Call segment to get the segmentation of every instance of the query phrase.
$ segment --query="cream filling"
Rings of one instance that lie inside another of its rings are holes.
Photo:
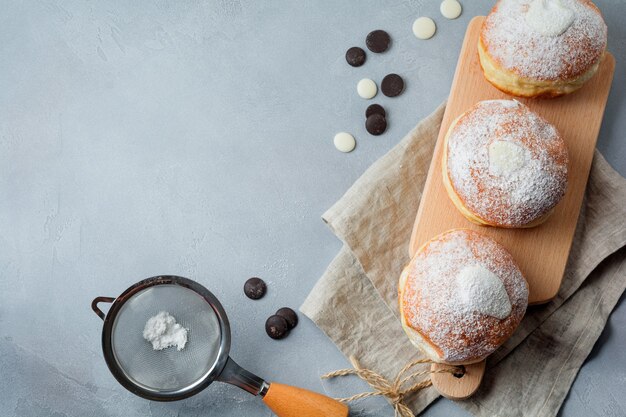
[[[471,312],[476,312],[502,320],[510,315],[512,308],[509,298],[503,283],[498,276],[480,264],[466,266],[456,275],[455,279],[461,304],[466,309]]]
[[[514,142],[497,140],[491,143],[488,150],[489,158],[489,173],[496,176],[507,176],[512,174],[524,167],[530,158],[530,152],[525,148]]]
[[[574,21],[574,12],[569,8],[562,4],[560,0],[533,0],[530,4],[527,12],[525,16],[526,23],[535,31],[545,36],[551,37],[555,37],[559,36],[563,33],[571,26]]]

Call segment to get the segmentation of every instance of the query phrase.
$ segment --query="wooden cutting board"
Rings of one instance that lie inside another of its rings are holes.
[[[564,197],[548,220],[540,226],[529,229],[506,229],[478,226],[465,219],[450,201],[443,184],[441,169],[441,157],[443,149],[443,139],[451,122],[480,100],[513,98],[498,90],[486,81],[482,73],[477,52],[477,43],[484,16],[477,16],[470,22],[461,52],[439,135],[418,211],[410,243],[409,252],[411,256],[429,239],[449,229],[464,228],[476,230],[495,239],[509,250],[518,264],[529,285],[529,304],[546,303],[556,296],[560,286],[574,234],[588,178],[599,131],[613,76],[615,61],[611,54],[607,53],[597,73],[578,92],[556,99],[517,99],[555,125],[567,143],[570,161],[568,187]]]
[[[570,159],[568,188],[564,197],[548,220],[540,226],[530,229],[504,229],[478,226],[465,219],[458,211],[448,197],[442,181],[441,164],[444,137],[451,122],[480,100],[512,98],[488,83],[482,73],[477,52],[477,44],[481,25],[485,17],[480,16],[472,19],[468,27],[460,55],[436,146],[413,229],[409,250],[410,257],[429,239],[449,229],[464,228],[476,230],[493,238],[505,246],[512,254],[529,284],[529,304],[539,304],[548,302],[556,296],[560,287],[578,219],[596,144],[613,76],[615,65],[614,57],[607,53],[596,74],[577,92],[560,98],[540,100],[515,98],[556,126],[567,144]],[[465,374],[458,378],[449,373],[431,373],[432,383],[442,395],[452,399],[463,399],[472,395],[480,387],[485,368],[485,361],[464,367]],[[430,370],[439,372],[447,365],[433,364]]]

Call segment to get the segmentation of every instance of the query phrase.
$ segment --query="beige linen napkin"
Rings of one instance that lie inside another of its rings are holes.
[[[404,365],[421,356],[404,334],[398,318],[397,305],[397,281],[402,269],[409,260],[408,247],[411,232],[445,107],[441,105],[436,111],[421,122],[397,145],[368,169],[335,205],[323,215],[323,219],[344,245],[300,308],[338,347],[346,357],[355,356],[363,366],[392,379]],[[512,338],[488,359],[488,367],[482,387],[472,398],[457,404],[478,416],[555,416],[579,370],[601,332],[609,315],[626,286],[626,250],[620,250],[626,243],[626,181],[609,166],[600,153],[596,151],[574,242],[561,288],[556,298],[545,306],[531,307]],[[406,401],[415,413],[419,413],[439,395],[431,386],[415,394]]]

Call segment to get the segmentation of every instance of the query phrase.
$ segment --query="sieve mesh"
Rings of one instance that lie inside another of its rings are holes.
[[[218,318],[208,302],[193,290],[175,284],[164,284],[149,287],[135,294],[122,305],[112,325],[111,342],[114,359],[130,382],[143,388],[160,393],[167,393],[185,389],[202,381],[214,368],[220,352],[221,333]],[[147,320],[162,311],[167,311],[184,327],[188,329],[188,340],[185,348],[179,352],[174,346],[157,352],[153,350],[152,345],[144,339],[142,333]]]

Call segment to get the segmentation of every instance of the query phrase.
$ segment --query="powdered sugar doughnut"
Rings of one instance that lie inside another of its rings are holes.
[[[442,164],[443,181],[449,196],[461,213],[472,222],[482,225],[510,228],[533,227],[546,220],[566,192],[568,171],[568,155],[566,146],[556,128],[524,105],[514,100],[489,100],[480,102],[453,121],[445,137]]]
[[[460,229],[446,232],[432,239],[420,248],[401,275],[399,283],[399,302],[402,325],[412,343],[418,347],[433,361],[457,365],[479,362],[492,353],[511,336],[525,313],[528,301],[528,286],[513,258],[505,248],[494,240],[474,231]]]
[[[595,74],[603,57],[607,43],[607,27],[598,8],[589,0],[499,0],[485,20],[482,27],[478,47],[480,62],[485,76],[494,86],[507,93],[524,97],[554,97],[570,93],[578,89]]]

